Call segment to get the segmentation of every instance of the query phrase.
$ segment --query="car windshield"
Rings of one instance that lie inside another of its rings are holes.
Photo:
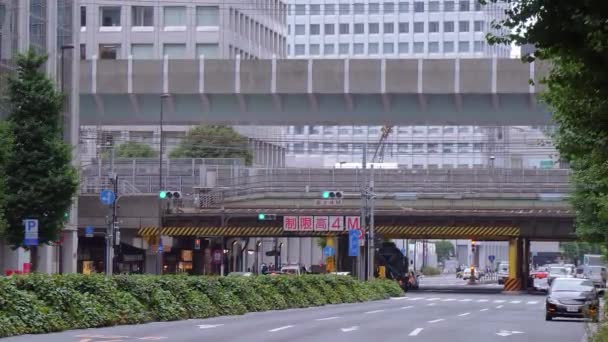
[[[553,282],[552,291],[555,292],[581,292],[590,291],[594,288],[592,282],[588,280],[562,280],[558,279]]]
[[[282,271],[283,273],[296,274],[297,272],[297,270],[295,269],[283,269]]]
[[[553,275],[568,275],[568,269],[564,267],[552,267],[549,269],[549,273]]]

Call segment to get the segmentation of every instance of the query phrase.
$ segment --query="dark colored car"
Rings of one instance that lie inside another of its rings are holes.
[[[546,320],[548,321],[558,317],[583,318],[589,318],[596,322],[599,320],[599,296],[592,281],[588,279],[570,278],[554,278],[546,300]]]

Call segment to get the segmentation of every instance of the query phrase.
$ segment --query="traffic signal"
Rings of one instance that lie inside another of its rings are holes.
[[[473,240],[471,242],[471,249],[472,253],[475,253],[476,249],[476,242],[477,241]]]
[[[343,195],[342,191],[324,191],[322,194],[323,199],[340,199],[344,196]]]
[[[181,197],[181,192],[179,191],[169,191],[165,190],[159,192],[159,198],[162,199],[180,199]]]
[[[258,216],[258,220],[263,221],[272,220],[276,220],[276,216],[275,214],[271,214],[259,213]]]
[[[201,240],[200,238],[196,238],[194,242],[194,249],[196,250],[200,250],[201,244]]]

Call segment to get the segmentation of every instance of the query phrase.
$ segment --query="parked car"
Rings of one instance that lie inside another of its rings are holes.
[[[498,264],[497,272],[498,282],[500,285],[504,284],[506,280],[509,276],[509,263],[503,261]]]
[[[596,322],[598,321],[600,304],[599,301],[599,295],[594,286],[593,282],[589,279],[571,278],[555,278],[552,284],[546,299],[546,320],[549,321],[557,317],[589,318]]]

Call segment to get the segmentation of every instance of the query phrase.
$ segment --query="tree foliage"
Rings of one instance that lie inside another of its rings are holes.
[[[608,7],[605,0],[585,0],[579,1],[557,0],[508,0],[509,6],[505,20],[497,24],[496,28],[503,28],[508,33],[502,36],[489,36],[490,42],[497,43],[533,44],[538,50],[534,57],[526,56],[526,60],[540,59],[549,61],[553,67],[548,77],[544,81],[548,89],[541,98],[550,106],[557,127],[554,140],[562,158],[569,161],[574,171],[573,179],[574,191],[572,203],[576,213],[576,225],[579,236],[588,241],[608,242],[608,148],[608,63]],[[495,2],[502,0],[480,0]]]
[[[445,260],[449,259],[450,256],[454,254],[454,247],[452,243],[448,241],[444,240],[440,241],[435,242],[435,251],[436,249],[437,258],[439,262],[443,262]]]
[[[155,158],[158,154],[152,147],[147,144],[131,141],[122,144],[117,147],[115,153],[115,157],[120,158]]]
[[[13,139],[6,165],[5,193],[6,197],[4,214],[7,222],[6,237],[9,244],[19,246],[23,244],[24,232],[22,220],[26,218],[39,219],[39,243],[56,241],[65,222],[65,214],[71,206],[73,197],[76,192],[78,179],[76,171],[71,165],[71,147],[63,142],[61,129],[62,95],[42,70],[47,58],[30,51],[16,57],[17,67],[16,73],[9,80],[8,98],[11,110],[8,119],[8,125]]]
[[[170,158],[243,158],[248,165],[252,160],[252,155],[249,149],[247,138],[234,131],[233,127],[217,125],[206,125],[194,128],[190,130],[177,148],[170,153]]]
[[[605,254],[605,250],[604,246],[596,243],[580,242],[565,242],[560,244],[560,248],[564,257],[564,258],[577,264],[581,263],[585,254]]]
[[[6,229],[6,223],[4,213],[6,207],[5,202],[6,201],[5,194],[6,177],[7,173],[6,166],[10,157],[12,146],[12,137],[9,128],[8,124],[5,122],[0,122],[0,237],[3,237]]]

